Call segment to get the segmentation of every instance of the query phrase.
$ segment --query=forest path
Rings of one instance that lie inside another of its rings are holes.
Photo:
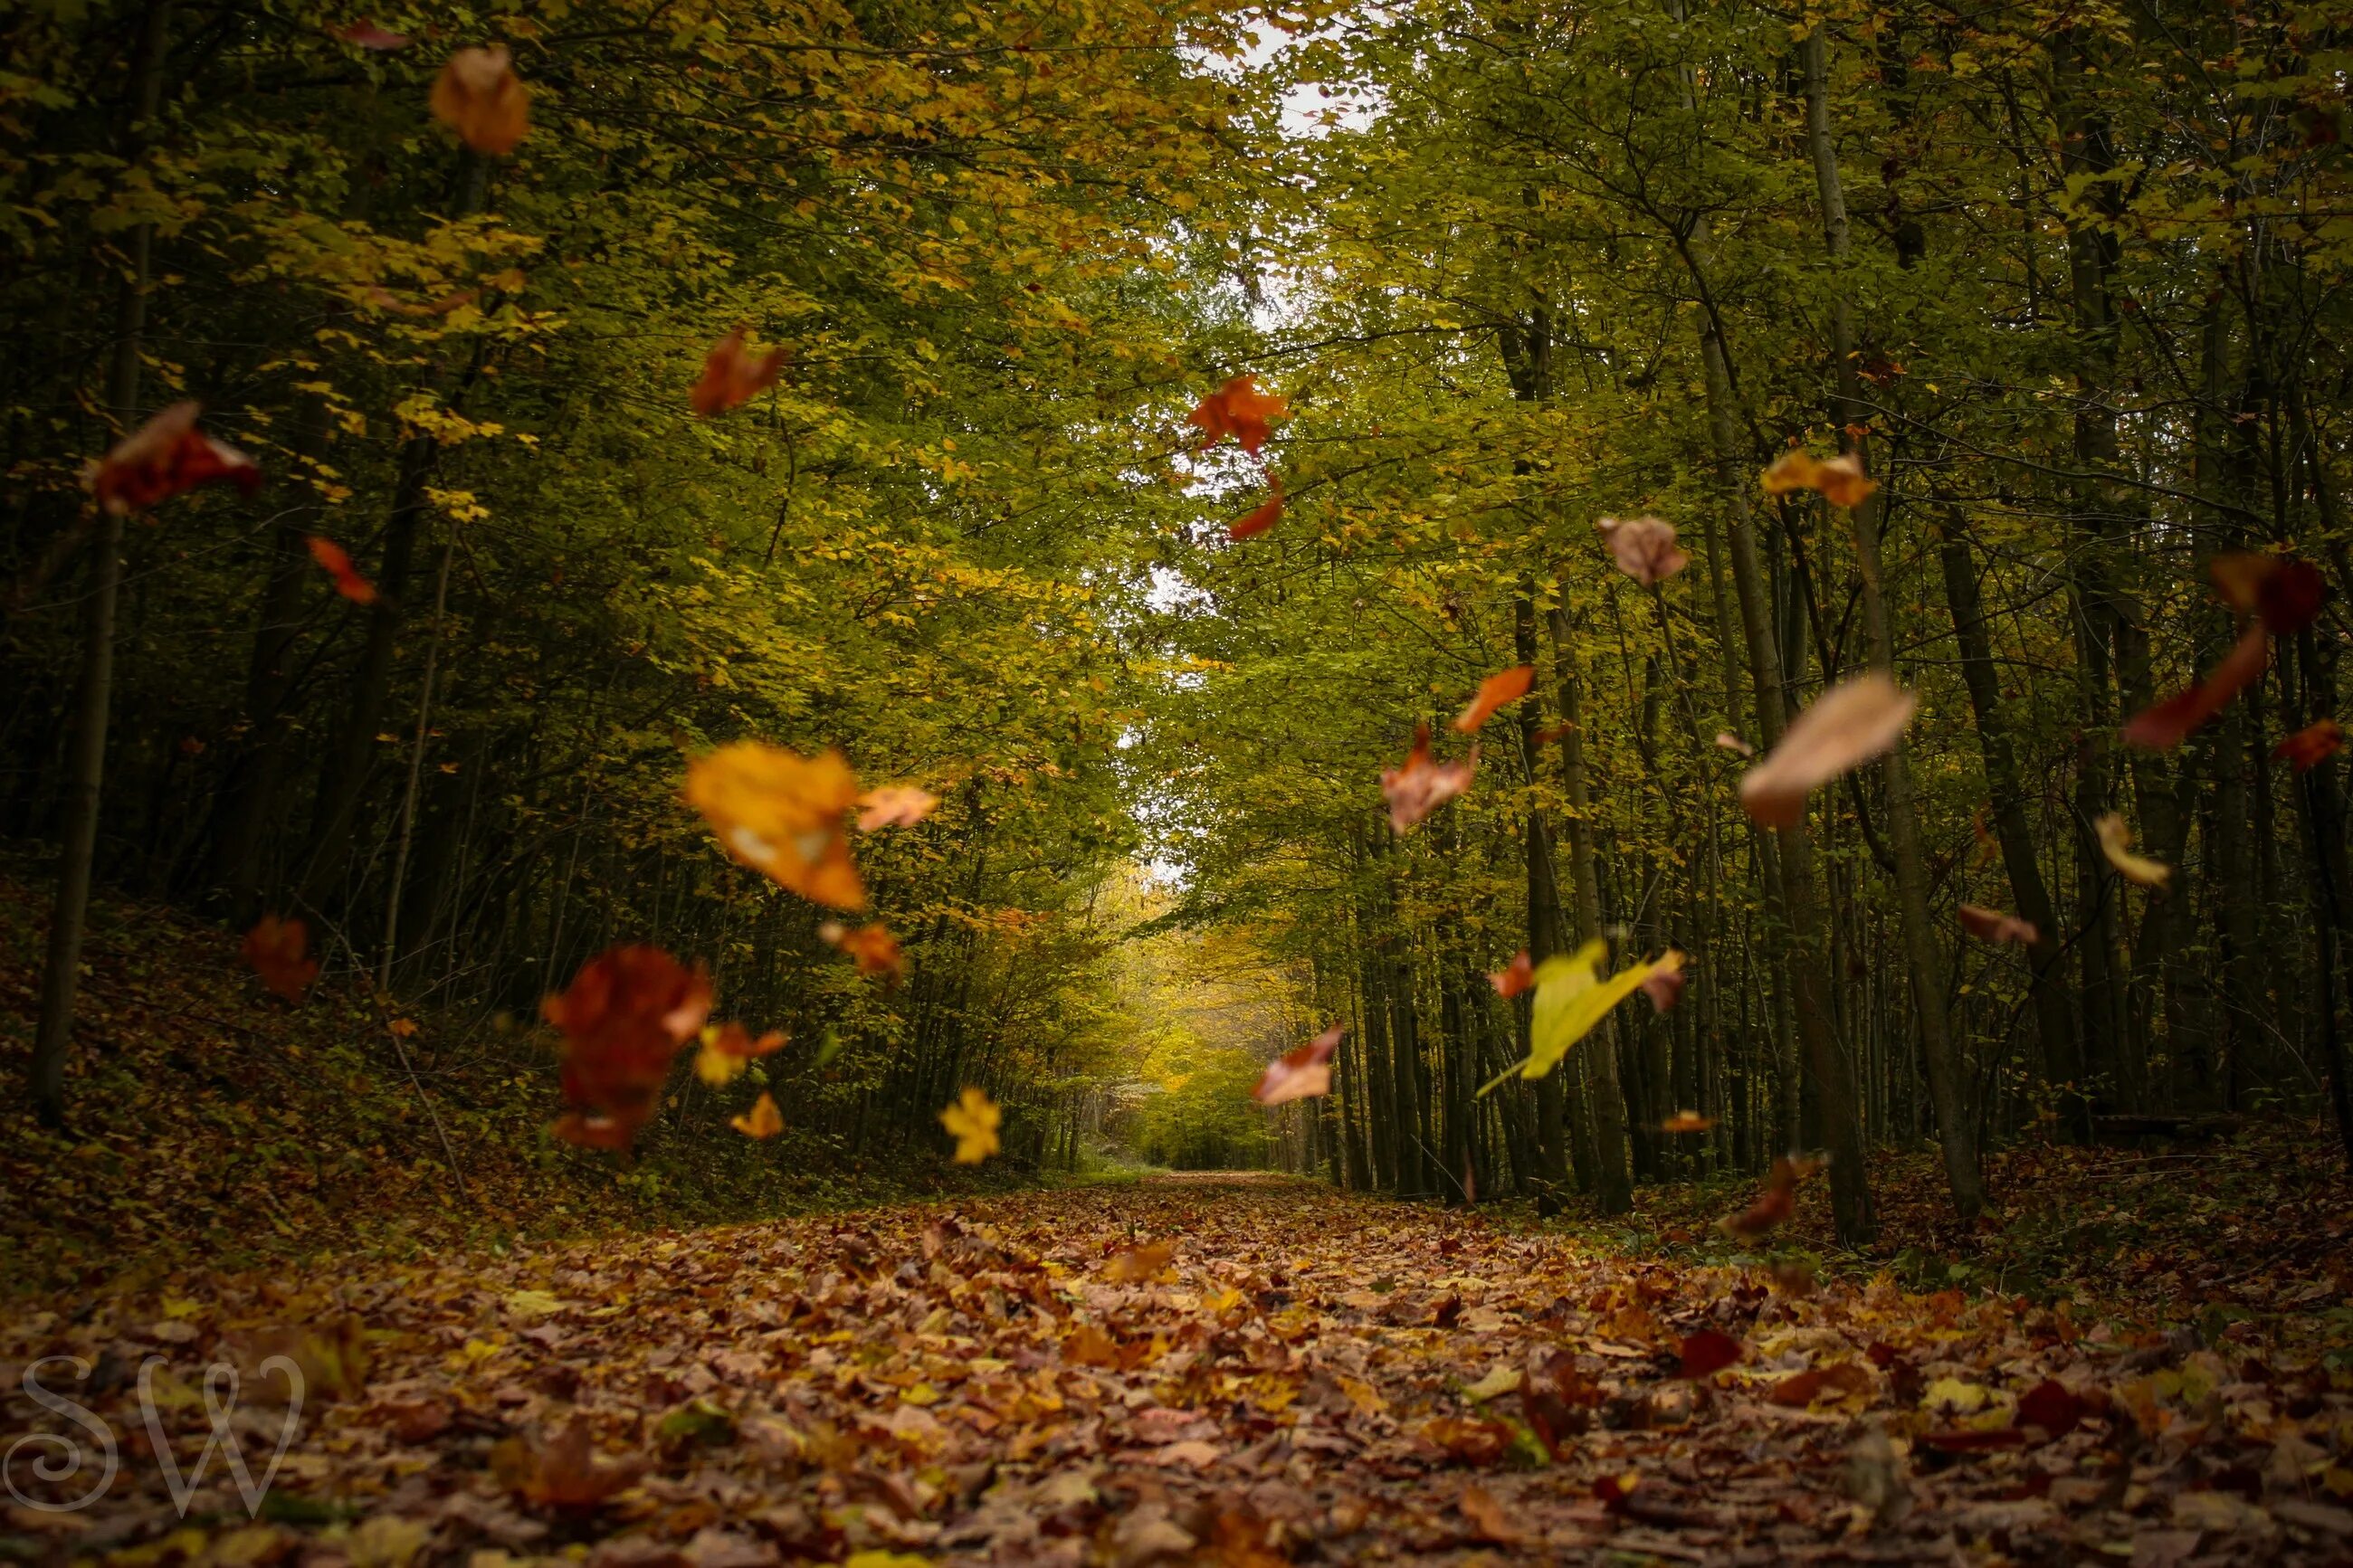
[[[1287,1177],[1206,1175],[1088,1191],[1022,1194],[215,1287],[17,1326],[0,1352],[82,1354],[100,1368],[81,1396],[132,1435],[139,1360],[171,1357],[161,1388],[185,1467],[202,1445],[201,1367],[285,1351],[307,1367],[312,1394],[259,1524],[250,1525],[216,1464],[213,1522],[182,1526],[137,1439],[111,1493],[80,1514],[11,1513],[7,1528],[88,1555],[181,1534],[186,1560],[403,1565],[543,1559],[588,1543],[590,1563],[738,1565],[796,1562],[1064,1563],[1356,1562],[1950,1560],[1957,1542],[2064,1561],[2343,1561],[2353,1516],[2298,1474],[2280,1426],[2301,1404],[2319,1432],[2353,1420],[2353,1394],[2183,1346],[2076,1341],[2066,1321],[1990,1303],[1841,1287],[1786,1297],[1743,1272],[1627,1263],[1561,1237],[1504,1234],[1480,1216],[1340,1194]],[[1694,1382],[1678,1375],[1688,1336],[1713,1329],[1737,1362]],[[245,1445],[258,1470],[280,1426],[258,1411]],[[2084,1397],[2027,1392],[2060,1374]],[[1558,1453],[1547,1460],[1528,1431],[1550,1427]],[[364,1326],[365,1369],[343,1347]]]

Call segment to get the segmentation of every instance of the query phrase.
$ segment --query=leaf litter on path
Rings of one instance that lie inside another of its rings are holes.
[[[248,1524],[216,1464],[182,1523],[150,1458],[132,1447],[109,1495],[78,1514],[6,1514],[0,1549],[123,1563],[754,1564],[795,1563],[1152,1563],[1913,1561],[2036,1552],[2078,1561],[2342,1562],[2353,1548],[2353,1377],[2316,1362],[2129,1331],[2000,1297],[1905,1294],[1885,1279],[1783,1293],[1757,1269],[1642,1262],[1552,1235],[1509,1235],[1482,1216],[1345,1194],[1285,1177],[1191,1177],[1077,1193],[1037,1194],[274,1278],[174,1279],[160,1291],[31,1314],[0,1338],[7,1384],[49,1355],[45,1385],[137,1432],[136,1368],[149,1357],[184,1470],[202,1445],[204,1367],[273,1350],[322,1368],[259,1519]],[[276,1412],[255,1410],[246,1447],[274,1438]]]

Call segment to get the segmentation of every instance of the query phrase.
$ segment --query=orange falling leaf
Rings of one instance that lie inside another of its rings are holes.
[[[642,944],[613,947],[585,963],[565,992],[543,999],[542,1016],[564,1034],[563,1089],[566,1101],[585,1115],[558,1124],[558,1135],[603,1146],[625,1146],[653,1114],[672,1060],[686,1041],[701,1032],[712,1005],[711,978],[700,963],[690,970],[659,948]]]
[[[1515,954],[1504,969],[1488,974],[1491,984],[1500,997],[1506,999],[1514,998],[1528,990],[1534,984],[1535,972],[1529,951],[1523,949]]]
[[[913,786],[887,786],[870,791],[859,797],[857,803],[861,809],[856,824],[860,831],[871,833],[888,826],[912,827],[925,819],[939,804],[939,797],[921,788]]]
[[[904,964],[899,945],[887,927],[878,922],[851,931],[839,922],[827,921],[818,927],[818,935],[854,960],[860,974],[882,974],[894,984],[904,975]]]
[[[1393,831],[1401,835],[1445,803],[1465,792],[1472,785],[1479,752],[1475,745],[1464,761],[1440,764],[1431,753],[1430,730],[1426,724],[1418,727],[1414,745],[1400,768],[1384,771],[1380,784],[1388,805]]]
[[[2235,610],[2255,616],[2266,629],[2276,635],[2300,630],[2316,620],[2327,596],[2326,581],[2314,564],[2295,557],[2242,552],[2218,556],[2209,563],[2209,571],[2220,596]]]
[[[854,774],[838,751],[807,757],[757,742],[740,742],[721,748],[689,763],[684,795],[702,813],[730,852],[786,888],[819,902],[851,910],[864,909],[867,899],[849,849],[842,817],[860,796]]]
[[[1530,689],[1534,673],[1533,666],[1522,665],[1491,675],[1482,680],[1472,701],[1451,723],[1457,732],[1474,733],[1501,708],[1524,697]]]
[[[2323,719],[2286,737],[2271,752],[2272,758],[2289,762],[2297,773],[2306,772],[2342,749],[2345,732],[2334,719]]]
[[[2262,679],[2269,660],[2269,636],[2261,623],[2250,626],[2221,663],[2203,680],[2144,710],[2122,728],[2122,738],[2130,744],[2161,751],[2178,746],[2187,736],[2221,712],[2234,698]]]
[[[1328,1094],[1332,1081],[1331,1059],[1345,1033],[1345,1026],[1336,1023],[1317,1037],[1269,1064],[1252,1092],[1258,1103],[1271,1106]]]
[[[1850,509],[1858,506],[1879,487],[1876,481],[1865,476],[1857,458],[1848,454],[1820,460],[1802,449],[1794,447],[1783,453],[1759,478],[1766,493],[1778,495],[1807,489],[1818,490],[1833,505]]]
[[[301,919],[283,919],[265,913],[246,934],[241,950],[244,961],[259,975],[269,989],[289,1002],[298,1002],[320,972],[320,963],[307,957],[307,928]]]
[[[448,59],[431,89],[430,107],[435,118],[451,128],[470,149],[501,157],[513,151],[528,132],[529,90],[513,70],[510,52],[504,45],[459,49]]]
[[[1132,1284],[1146,1282],[1158,1274],[1172,1259],[1176,1249],[1175,1243],[1163,1241],[1141,1245],[1124,1251],[1110,1259],[1103,1268],[1104,1279],[1113,1283]]]
[[[1794,1211],[1795,1193],[1799,1183],[1822,1167],[1823,1162],[1794,1154],[1777,1159],[1769,1169],[1762,1193],[1747,1210],[1719,1221],[1720,1227],[1736,1239],[1754,1240],[1765,1235],[1790,1217]]]
[[[1283,513],[1284,495],[1279,477],[1269,475],[1270,499],[1229,526],[1229,539],[1235,541],[1246,540],[1265,532],[1280,521]]]
[[[84,475],[84,486],[105,510],[120,516],[144,510],[196,485],[227,479],[248,495],[262,482],[259,466],[245,454],[196,430],[200,405],[189,400],[168,405],[110,449],[104,458],[89,466]]]
[[[1957,909],[1957,917],[1965,931],[1980,940],[1996,944],[2010,942],[2031,945],[2040,941],[2040,931],[2033,923],[2016,916],[1963,902]]]
[[[739,406],[777,381],[786,360],[786,351],[780,347],[760,355],[746,349],[746,331],[740,326],[717,342],[708,353],[700,377],[690,392],[690,403],[696,416],[710,416]]]
[[[779,1110],[771,1093],[765,1091],[760,1094],[748,1113],[736,1115],[731,1118],[730,1124],[733,1129],[754,1140],[764,1140],[776,1135],[784,1130],[784,1121]]]
[[[356,569],[347,552],[335,542],[322,536],[308,536],[308,549],[314,561],[328,573],[337,592],[343,597],[362,605],[372,604],[378,597],[375,586]]]
[[[1806,798],[1812,789],[1894,748],[1916,709],[1915,697],[1882,674],[1873,671],[1849,680],[1823,694],[1791,723],[1772,752],[1744,774],[1738,786],[1742,805],[1753,819],[1768,827],[1791,827],[1802,820]]]
[[[1716,1125],[1715,1120],[1691,1110],[1683,1110],[1661,1123],[1660,1131],[1665,1134],[1675,1135],[1705,1133]]]
[[[1574,722],[1565,722],[1537,731],[1532,738],[1536,745],[1547,744],[1558,741],[1575,731],[1577,727]]]
[[[755,1039],[742,1023],[731,1021],[721,1026],[706,1026],[700,1033],[701,1043],[695,1064],[699,1079],[715,1087],[724,1085],[744,1071],[754,1058],[771,1055],[789,1042],[783,1031],[769,1030]]]
[[[1258,392],[1253,376],[1246,374],[1230,378],[1219,391],[1207,396],[1190,412],[1187,422],[1206,431],[1205,448],[1230,435],[1248,454],[1257,455],[1270,437],[1273,421],[1289,417],[1288,405],[1281,396]]]
[[[1677,546],[1677,529],[1659,518],[1647,516],[1630,520],[1604,518],[1596,522],[1619,570],[1646,586],[1653,586],[1681,573],[1689,563],[1690,556]]]

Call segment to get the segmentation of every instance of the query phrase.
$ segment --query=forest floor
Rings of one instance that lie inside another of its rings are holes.
[[[501,1566],[522,1559],[719,1568],[811,1560],[889,1568],[928,1563],[1032,1563],[1956,1561],[2344,1563],[2353,1552],[2353,1364],[2314,1342],[2309,1312],[2238,1318],[2211,1342],[2115,1307],[2038,1307],[2006,1293],[1914,1292],[1877,1280],[1644,1259],[1612,1243],[1267,1177],[1167,1177],[1118,1189],[1026,1194],[272,1276],[196,1276],[24,1318],[0,1338],[8,1387],[31,1357],[72,1354],[93,1369],[78,1384],[51,1363],[46,1385],[98,1411],[124,1439],[121,1475],[79,1512],[6,1511],[0,1556],[142,1563]],[[254,1370],[273,1352],[301,1366],[309,1394],[255,1520],[217,1463],[181,1515],[137,1407],[142,1363],[159,1356],[148,1399],[186,1464],[202,1446],[206,1364],[244,1365],[242,1434],[257,1483],[287,1422],[253,1403],[282,1378]],[[30,1492],[69,1497],[89,1476]],[[13,1431],[35,1413],[12,1396]]]

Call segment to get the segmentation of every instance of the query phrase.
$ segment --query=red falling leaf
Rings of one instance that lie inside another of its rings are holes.
[[[1694,1110],[1683,1110],[1661,1123],[1660,1131],[1668,1134],[1694,1134],[1706,1132],[1716,1125],[1715,1120]]]
[[[2015,942],[2031,946],[2040,941],[2040,931],[2033,923],[2013,915],[1963,902],[1956,910],[1963,929],[1972,936],[1991,943]]]
[[[1685,956],[1680,950],[1669,949],[1655,962],[1650,973],[1641,984],[1641,989],[1652,1005],[1656,1013],[1662,1014],[1672,1010],[1679,1000],[1688,977],[1684,970]]]
[[[1501,997],[1510,999],[1528,990],[1534,983],[1534,965],[1528,952],[1523,948],[1503,970],[1489,974],[1491,984]]]
[[[2208,566],[2219,595],[2236,611],[2254,615],[2268,631],[2282,635],[2302,629],[2316,620],[2326,597],[2326,583],[2316,566],[2298,558],[2269,554],[2234,553],[2215,557]]]
[[[333,36],[343,41],[371,50],[390,51],[408,47],[413,40],[408,35],[393,32],[382,27],[371,18],[364,17],[355,22],[333,30]]]
[[[542,1016],[565,1034],[563,1089],[567,1102],[586,1115],[558,1123],[558,1136],[599,1146],[625,1148],[655,1110],[673,1058],[686,1041],[700,1033],[712,1005],[712,988],[707,973],[700,963],[691,970],[659,949],[646,944],[612,947],[584,964],[565,992],[544,998]]]
[[[2016,1414],[2020,1424],[2041,1427],[2053,1440],[2065,1436],[2080,1424],[2087,1409],[2084,1399],[2055,1380],[2044,1380],[2019,1398]]]
[[[1760,1237],[1788,1219],[1794,1212],[1795,1191],[1801,1181],[1820,1168],[1822,1162],[1791,1154],[1777,1159],[1769,1169],[1763,1190],[1749,1209],[1718,1221],[1721,1228],[1736,1239],[1752,1240]]]
[[[696,415],[706,417],[737,407],[778,380],[786,353],[780,347],[760,355],[747,351],[745,328],[738,327],[716,342],[708,353],[700,377],[690,392],[690,405]]]
[[[1593,1481],[1590,1489],[1593,1496],[1606,1504],[1612,1513],[1622,1512],[1641,1484],[1640,1472],[1626,1471],[1603,1475]]]
[[[244,961],[259,975],[268,988],[289,1002],[298,1002],[321,971],[319,963],[307,957],[307,928],[301,919],[283,919],[265,913],[246,934],[241,951]]]
[[[1246,540],[1266,532],[1282,517],[1284,496],[1280,478],[1269,475],[1270,499],[1229,526],[1229,539],[1235,541]]]
[[[195,428],[201,406],[194,401],[183,401],[164,408],[124,438],[85,472],[84,484],[102,508],[119,516],[142,511],[198,485],[227,479],[248,495],[262,482],[259,468],[249,457]]]
[[[1697,1331],[1683,1341],[1680,1352],[1679,1376],[1698,1381],[1736,1363],[1743,1356],[1740,1342],[1716,1330],[1707,1329]]]
[[[1523,665],[1501,671],[1482,680],[1472,701],[1452,722],[1452,729],[1462,733],[1475,732],[1501,708],[1524,697],[1529,689],[1534,675],[1533,666]]]
[[[335,542],[322,536],[312,535],[307,541],[309,551],[315,562],[329,574],[338,593],[346,598],[362,605],[372,604],[378,597],[375,586],[355,568],[347,552]]]
[[[818,928],[819,936],[852,958],[860,974],[883,974],[892,984],[903,977],[904,963],[898,944],[887,927],[878,922],[852,930],[837,921],[826,921]]]
[[[1564,738],[1577,727],[1572,722],[1565,722],[1537,731],[1532,737],[1534,743],[1539,745],[1547,744]]]
[[[1288,405],[1281,396],[1258,392],[1252,376],[1246,374],[1230,378],[1219,391],[1204,398],[1190,413],[1187,422],[1206,431],[1205,448],[1230,435],[1248,454],[1256,455],[1269,439],[1272,421],[1289,417]]]
[[[1619,570],[1646,586],[1653,586],[1679,574],[1689,564],[1690,557],[1677,546],[1677,529],[1659,518],[1647,516],[1630,520],[1600,519],[1597,524]]]
[[[1440,764],[1431,754],[1430,729],[1426,724],[1418,727],[1413,746],[1401,768],[1383,772],[1380,786],[1388,804],[1393,832],[1403,834],[1443,804],[1465,792],[1472,785],[1479,752],[1475,745],[1464,761]]]
[[[513,70],[509,50],[502,45],[459,49],[450,57],[431,89],[430,107],[435,118],[450,127],[473,151],[498,157],[512,152],[528,132],[529,90]]]
[[[1269,1064],[1252,1092],[1257,1102],[1271,1106],[1305,1098],[1321,1097],[1329,1093],[1332,1075],[1331,1059],[1345,1033],[1345,1026],[1336,1023],[1317,1037]]]
[[[2290,762],[2296,773],[2303,773],[2337,752],[2344,744],[2344,731],[2334,719],[2324,719],[2284,738],[2271,752],[2273,759]]]
[[[2261,623],[2249,626],[2224,658],[2205,679],[2143,710],[2122,728],[2122,738],[2129,743],[2158,751],[2178,746],[2188,735],[2220,713],[2233,699],[2262,678],[2269,661],[2268,635]]]
[[[1807,795],[1814,788],[1895,747],[1916,708],[1916,699],[1883,674],[1873,672],[1852,679],[1824,693],[1791,723],[1769,755],[1743,775],[1738,788],[1743,806],[1754,820],[1768,827],[1792,827],[1802,820]]]

